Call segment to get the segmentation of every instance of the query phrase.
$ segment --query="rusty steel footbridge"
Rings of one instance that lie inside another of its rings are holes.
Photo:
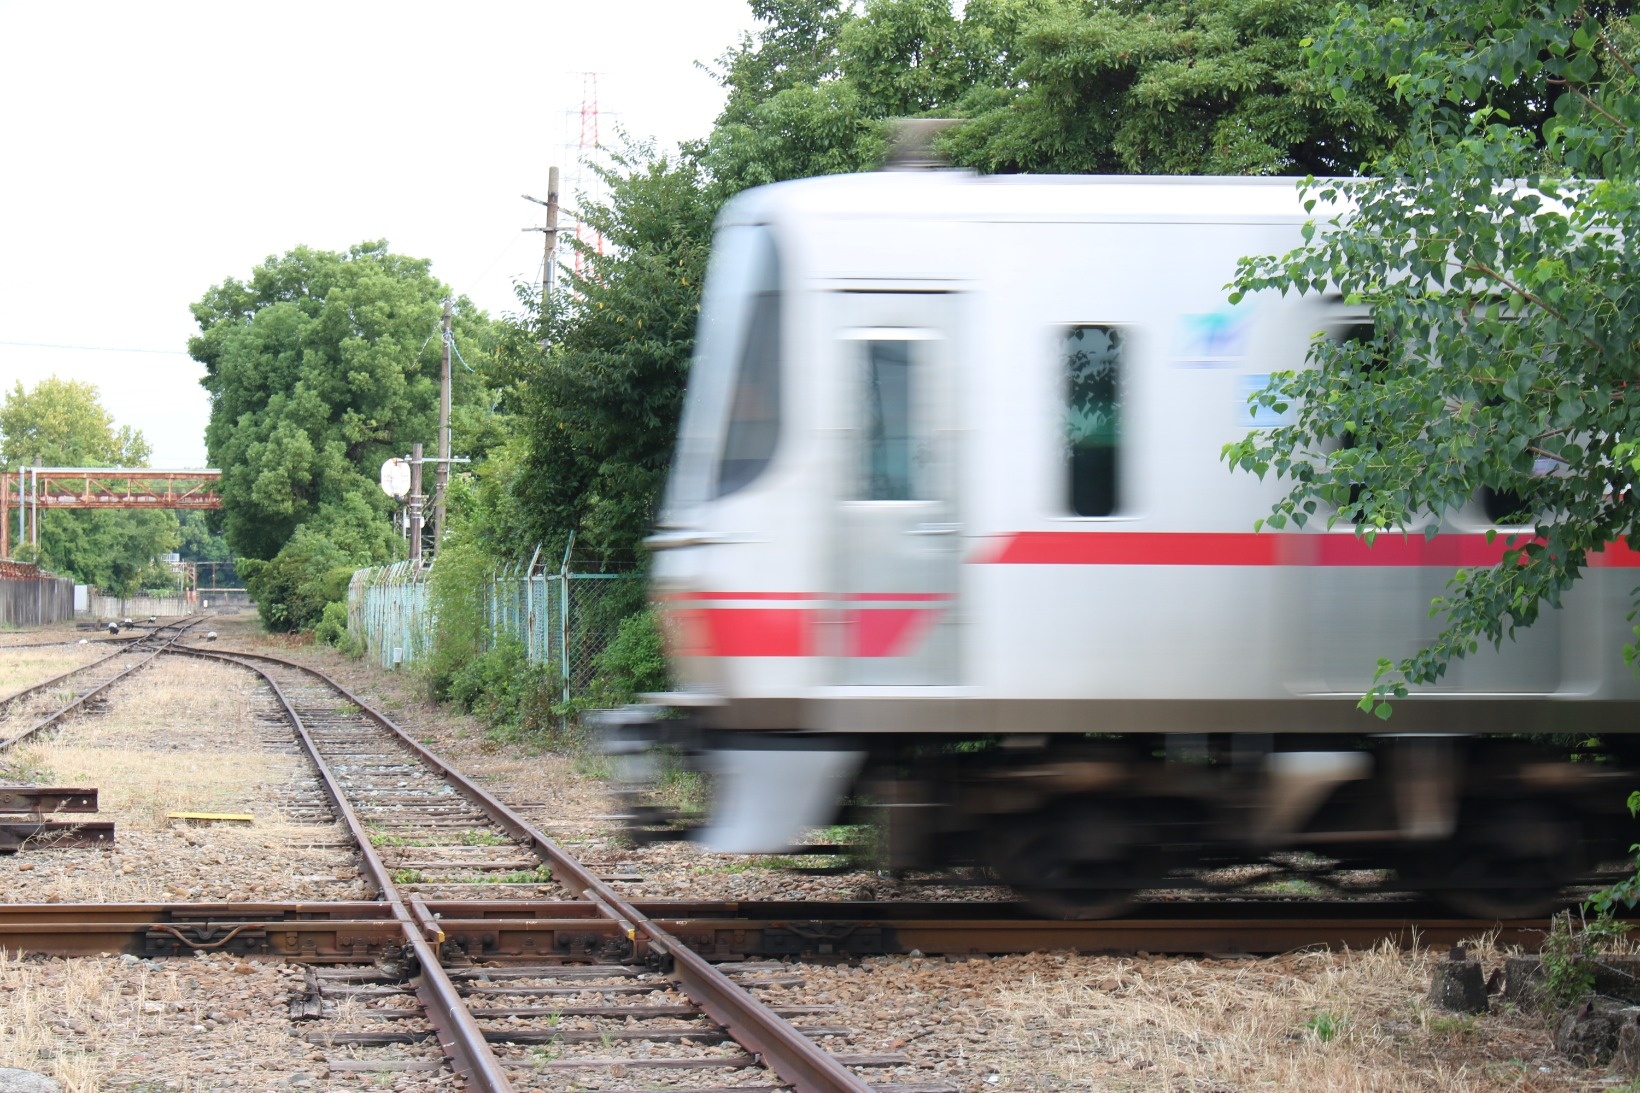
[[[38,544],[38,510],[43,509],[144,509],[207,510],[222,508],[217,485],[221,477],[220,469],[181,469],[24,466],[15,472],[0,472],[0,558],[11,556],[12,509],[16,510],[17,543]]]

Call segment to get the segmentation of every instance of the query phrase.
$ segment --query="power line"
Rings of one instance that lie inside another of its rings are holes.
[[[132,353],[180,356],[190,356],[186,351],[143,348],[44,343],[21,341],[0,340],[0,346],[36,348],[62,350]]]

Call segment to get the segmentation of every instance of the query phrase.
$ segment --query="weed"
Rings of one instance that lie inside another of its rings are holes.
[[[1427,1023],[1427,1031],[1433,1035],[1451,1037],[1471,1035],[1479,1030],[1478,1016],[1472,1015],[1442,1015],[1431,1017]]]
[[[461,832],[459,836],[459,843],[465,846],[491,846],[504,845],[509,841],[504,837],[492,831],[478,829]]]
[[[479,883],[514,884],[546,883],[552,881],[552,871],[549,865],[543,864],[531,870],[518,871],[485,878]]]
[[[599,781],[610,781],[614,776],[614,764],[610,757],[590,746],[582,746],[575,751],[572,764],[574,772],[581,777]]]
[[[393,871],[391,878],[395,884],[421,884],[425,878],[420,870],[407,868]]]
[[[1568,911],[1555,916],[1541,950],[1547,1000],[1555,1008],[1565,1007],[1593,988],[1595,976],[1595,959],[1621,941],[1630,928],[1628,924],[1616,921],[1604,913],[1599,913],[1592,920],[1581,914],[1574,922],[1572,912]]]
[[[1309,1031],[1320,1043],[1328,1043],[1335,1039],[1342,1031],[1344,1024],[1344,1020],[1326,1012],[1322,1012],[1314,1015],[1305,1022],[1303,1027]]]

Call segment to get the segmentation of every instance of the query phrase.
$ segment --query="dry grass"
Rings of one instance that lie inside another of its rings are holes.
[[[99,787],[101,813],[121,825],[155,831],[168,825],[167,813],[174,811],[267,811],[268,787],[288,779],[296,762],[264,752],[245,736],[256,688],[249,675],[227,667],[164,657],[115,689],[104,713],[76,719],[50,739],[23,748],[6,763],[58,783]]]
[[[216,746],[227,733],[238,734],[249,724],[258,683],[250,673],[223,665],[179,657],[161,657],[111,690],[106,713],[77,722],[74,741],[87,746],[175,746],[180,743],[196,746]]]
[[[53,780],[66,785],[96,786],[100,789],[99,807],[101,815],[138,830],[158,830],[171,824],[166,814],[176,811],[236,812],[253,810],[267,814],[266,786],[278,779],[283,765],[277,757],[254,751],[162,752],[130,748],[72,746],[53,742],[37,747],[38,767],[52,772]]]
[[[302,1044],[290,1036],[281,1007],[256,999],[274,992],[279,971],[262,967],[241,976],[230,958],[167,961],[160,964],[110,957],[73,960],[23,960],[0,950],[0,1067],[19,1067],[53,1076],[68,1093],[99,1093],[111,1089],[180,1090],[259,1088],[308,1064]],[[237,1074],[258,1085],[242,1085],[232,1074]]]
[[[7,651],[0,647],[0,702],[21,690],[57,675],[90,663],[111,651],[104,647],[88,644],[15,649]]]
[[[1477,1018],[1455,1017],[1431,1008],[1424,997],[1434,956],[1426,952],[1404,953],[1386,944],[1368,952],[1306,954],[1229,966],[1184,960],[1070,962],[1059,973],[1036,973],[995,992],[993,1001],[1014,1064],[999,1075],[1010,1088],[1188,1091],[1199,1093],[1234,1090],[1451,1091],[1566,1088],[1564,1074],[1554,1079],[1524,1058],[1543,1046],[1543,1032],[1516,1015]],[[1476,948],[1501,960],[1484,938]]]

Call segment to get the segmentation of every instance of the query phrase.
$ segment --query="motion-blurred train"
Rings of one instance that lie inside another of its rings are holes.
[[[1303,858],[1380,871],[1475,913],[1535,913],[1597,860],[1634,842],[1624,802],[1640,768],[1629,756],[1640,685],[1622,659],[1640,554],[1612,545],[1570,596],[1513,643],[1469,657],[1382,722],[1356,710],[1379,657],[1402,657],[1434,636],[1428,605],[1460,565],[1491,564],[1505,548],[1481,495],[1434,537],[1383,535],[1369,549],[1346,520],[1331,530],[1253,531],[1286,484],[1229,470],[1221,446],[1281,419],[1248,403],[1273,372],[1304,367],[1312,336],[1359,337],[1372,317],[1334,295],[1226,297],[1238,257],[1289,250],[1309,215],[1289,179],[980,177],[948,169],[820,178],[760,187],[732,200],[717,225],[680,438],[653,548],[653,584],[679,689],[611,720],[610,748],[636,756],[662,744],[711,777],[712,812],[694,836],[722,851],[780,852],[850,808],[877,816],[890,866],[981,865],[1048,914],[1108,915],[1139,888],[1170,887],[1225,863]],[[1542,741],[1548,733],[1602,738],[1600,761],[1577,762]]]

